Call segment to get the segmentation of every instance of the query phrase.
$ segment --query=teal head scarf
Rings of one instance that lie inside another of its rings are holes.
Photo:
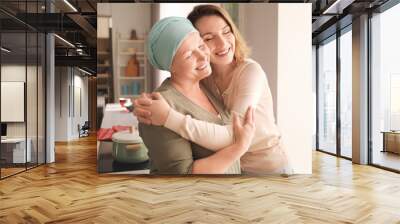
[[[171,64],[174,56],[180,45],[187,35],[192,32],[197,32],[197,31],[189,20],[183,17],[167,17],[157,22],[152,28],[149,34],[148,39],[147,46],[148,54],[148,58],[151,64],[158,69],[163,70],[170,71]]]

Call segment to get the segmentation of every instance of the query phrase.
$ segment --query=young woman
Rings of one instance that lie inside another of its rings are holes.
[[[202,38],[210,50],[210,58],[212,70],[212,75],[206,78],[202,82],[213,95],[224,102],[226,108],[241,115],[245,114],[247,108],[252,105],[255,109],[256,131],[249,150],[241,158],[241,167],[244,172],[250,174],[258,174],[281,173],[291,174],[292,170],[281,141],[281,135],[275,122],[273,111],[273,102],[265,72],[258,63],[248,58],[248,48],[238,30],[225,10],[215,5],[202,5],[194,8],[187,17],[199,31]],[[213,150],[218,150],[234,142],[234,137],[232,133],[232,126],[227,125],[223,126],[200,121],[180,113],[170,108],[165,104],[151,99],[144,95],[135,101],[135,113],[140,121],[148,124],[161,125],[198,144]]]
[[[189,115],[194,118],[216,124],[223,125],[230,120],[229,115],[221,103],[214,99],[212,95],[202,88],[200,81],[211,74],[210,59],[210,53],[199,34],[190,21],[182,17],[168,17],[156,23],[149,34],[148,46],[149,60],[154,67],[171,72],[171,78],[164,81],[161,86],[157,89],[158,93],[152,95],[155,100],[163,98],[169,102],[161,101],[175,111]],[[234,132],[238,141],[225,147],[217,152],[213,152],[185,139],[164,127],[155,126],[143,124],[139,124],[139,132],[149,151],[151,174],[237,174],[241,174],[239,159],[248,149],[255,130],[252,109],[247,110],[245,122],[241,122],[234,115]]]

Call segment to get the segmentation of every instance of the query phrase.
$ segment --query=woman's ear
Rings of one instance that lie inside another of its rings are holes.
[[[171,74],[175,72],[175,66],[176,68],[175,64],[175,60],[174,62],[175,57],[175,55],[171,63],[169,71]]]
[[[173,65],[171,65],[170,70],[171,75],[173,73],[175,73],[175,69]]]
[[[170,72],[171,74],[176,72],[176,63],[172,62],[170,69]]]

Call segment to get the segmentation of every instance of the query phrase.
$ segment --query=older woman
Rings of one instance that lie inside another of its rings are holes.
[[[159,92],[151,96],[156,100],[163,97],[173,110],[194,118],[216,124],[223,125],[230,121],[228,112],[223,109],[223,105],[201,86],[200,81],[211,74],[211,68],[209,62],[210,52],[197,31],[189,20],[179,17],[168,17],[158,22],[153,26],[149,36],[148,46],[149,60],[154,67],[171,72],[171,78],[164,81],[160,87],[155,91]],[[164,127],[148,125],[141,123],[139,127],[139,132],[145,144],[149,150],[151,173],[156,174],[186,174],[190,173],[197,174],[237,174],[241,173],[239,159],[247,151],[254,132],[254,125],[252,108],[248,108],[244,122],[240,121],[234,115],[234,130],[236,141],[216,152],[207,149],[193,142],[189,141],[172,131]]]
[[[222,100],[228,109],[243,115],[249,106],[255,106],[256,131],[249,150],[241,158],[241,165],[244,172],[251,174],[284,173],[289,174],[293,172],[281,140],[281,135],[274,118],[272,97],[265,73],[260,65],[248,57],[248,49],[238,30],[226,11],[220,7],[213,5],[199,5],[187,16],[199,31],[201,36],[210,50],[211,57],[212,75],[206,78],[202,82],[216,98]],[[157,125],[162,125],[186,138],[212,150],[218,150],[234,142],[234,138],[232,134],[232,126],[206,123],[184,115],[168,108],[166,104],[160,103],[155,103],[144,96],[140,99],[135,101],[135,113],[141,122]]]

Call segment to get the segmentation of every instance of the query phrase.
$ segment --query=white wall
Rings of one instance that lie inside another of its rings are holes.
[[[83,125],[88,119],[88,81],[87,77],[83,77],[82,74],[79,70],[68,67],[56,67],[55,96],[55,126],[56,124],[55,133],[55,141],[68,141],[79,138],[77,128],[78,124]],[[81,91],[81,99],[82,117],[74,104],[77,103],[75,95],[78,93],[74,90],[79,87]]]
[[[13,81],[24,82],[26,83],[25,77],[26,73],[26,68],[29,72],[30,71],[34,68],[28,66],[27,69],[25,66],[19,65],[2,65],[1,68],[1,81]],[[10,137],[25,137],[25,122],[9,122],[11,123],[7,123],[7,136]],[[9,108],[1,108],[1,110],[6,110]]]
[[[25,67],[25,65],[2,65],[1,68],[1,75],[2,81],[20,81],[25,82],[25,77],[26,73],[25,69],[31,70],[33,67],[28,66],[28,68]]]
[[[1,68],[1,80],[4,81],[18,81],[25,82],[26,69],[31,70],[32,70],[32,67],[30,67],[26,68],[24,64],[24,66],[20,65],[2,65]],[[25,137],[25,128],[26,126],[25,122],[10,122],[12,123],[7,123],[7,136],[10,137]],[[1,110],[7,110],[7,108],[1,108]]]
[[[28,66],[16,64],[3,64],[1,67],[1,81],[13,81],[24,82],[26,85],[26,107],[23,105],[20,112],[24,114],[25,110],[27,118],[25,122],[7,122],[7,137],[25,137],[25,134],[30,140],[33,161],[36,161],[37,152],[38,154],[39,163],[44,163],[44,154],[45,147],[44,136],[45,132],[44,127],[45,123],[44,112],[44,95],[45,91],[43,87],[44,83],[43,82],[44,75],[40,66]],[[6,111],[13,109],[1,107],[1,110],[13,113],[13,111]],[[20,93],[24,94],[23,89]],[[2,98],[7,96],[2,95]],[[25,81],[26,77],[28,81]]]
[[[277,76],[278,44],[278,24],[277,20],[278,16],[278,4],[263,4],[254,3],[250,4],[240,4],[240,13],[245,16],[240,16],[241,20],[241,26],[240,30],[244,37],[248,45],[251,49],[251,57],[259,63],[266,73],[270,86],[274,102],[277,102],[277,94],[273,94],[277,92],[275,83],[277,83]],[[276,107],[274,107],[275,120],[277,115]]]
[[[312,130],[313,137],[312,144],[313,150],[316,150],[316,119],[317,121],[316,115],[317,117],[316,112],[317,108],[316,107],[316,96],[317,92],[316,77],[316,65],[317,61],[316,54],[316,47],[314,44],[312,47],[312,95],[313,101],[312,105],[313,115],[312,114],[313,120],[313,132]]]
[[[311,9],[311,3],[306,4],[279,4],[278,33],[278,66],[277,107],[277,122],[283,133],[283,139],[292,157],[292,161],[297,173],[312,173],[312,132],[314,123],[312,105],[313,100],[312,89],[312,73],[311,64],[312,54]]]
[[[313,113],[312,76],[312,67],[311,14],[311,4],[256,4],[242,4],[240,8],[240,13],[245,13],[245,16],[241,16],[241,30],[252,49],[252,58],[259,62],[266,72],[273,96],[277,123],[282,133],[282,137],[294,169],[295,173],[308,174],[312,173],[312,135],[314,122]]]
[[[27,71],[29,75],[30,74],[36,74],[36,67],[30,66],[25,67],[21,65],[1,65],[1,81],[11,81],[26,82],[25,77]],[[7,126],[7,137],[25,137],[25,130],[26,122],[10,122]],[[26,105],[36,108],[36,88],[27,88],[28,93],[27,94],[27,104],[35,103],[32,105]],[[27,119],[29,123],[28,128],[28,138],[30,133],[36,132],[36,123],[34,128],[31,122],[36,121],[37,117],[36,113],[27,113]],[[29,85],[36,86],[36,81],[33,81],[28,75],[29,81]],[[9,108],[1,108],[1,110],[6,110]],[[28,108],[28,111],[31,112],[32,110]]]
[[[117,32],[121,33],[122,38],[126,39],[130,38],[131,30],[135,29],[137,34],[140,39],[145,34],[149,32],[150,28],[151,18],[151,4],[141,3],[134,3],[136,4],[128,3],[118,3],[114,4],[106,3],[99,3],[97,7],[98,15],[112,16],[112,20],[113,34],[115,36]]]
[[[69,106],[68,101],[69,100],[68,91],[69,82],[68,69],[67,67],[56,67],[55,70],[55,141],[68,141],[68,115],[69,117],[68,110]]]
[[[74,87],[75,91],[73,92],[74,96],[73,96],[75,105],[74,107],[75,113],[73,113],[72,126],[71,135],[72,133],[73,138],[79,138],[79,134],[77,128],[78,124],[83,125],[85,121],[88,121],[88,78],[80,75],[81,73],[75,74],[80,71],[75,70],[74,83]],[[77,96],[77,88],[81,89],[80,90],[80,96],[81,114],[78,109],[77,104],[79,104]]]

